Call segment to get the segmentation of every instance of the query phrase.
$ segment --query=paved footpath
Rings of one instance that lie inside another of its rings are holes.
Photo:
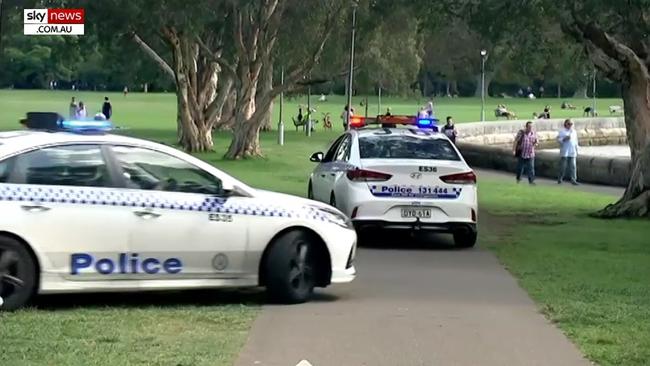
[[[314,366],[435,366],[439,365],[450,366],[525,366],[548,365],[556,366],[589,365],[575,346],[553,325],[548,322],[521,288],[490,252],[479,248],[468,250],[449,250],[426,247],[396,248],[395,249],[363,248],[358,252],[357,267],[360,274],[352,284],[332,286],[319,292],[315,301],[295,306],[265,306],[253,325],[249,338],[237,361],[236,366],[294,366],[305,360]],[[622,190],[584,186],[567,188],[602,192],[619,195]],[[479,172],[479,176],[502,175],[494,172]],[[552,184],[541,179],[539,184]]]

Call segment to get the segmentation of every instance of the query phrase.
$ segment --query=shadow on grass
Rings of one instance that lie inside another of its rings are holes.
[[[42,295],[36,297],[32,305],[37,310],[68,310],[78,308],[96,309],[101,308],[136,308],[141,309],[152,308],[190,306],[195,307],[240,305],[245,306],[257,306],[266,305],[289,306],[283,304],[279,304],[271,301],[263,288],[248,288],[244,289],[220,289],[198,290],[160,291],[132,292],[97,293]],[[330,302],[338,300],[336,296],[316,290],[311,302]]]

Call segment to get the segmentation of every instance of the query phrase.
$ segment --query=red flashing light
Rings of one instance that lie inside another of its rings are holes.
[[[365,119],[364,117],[356,116],[350,116],[350,127],[353,128],[357,128],[365,126]]]
[[[448,184],[476,184],[477,178],[474,172],[470,171],[470,172],[461,173],[443,176],[439,178],[444,182]]]
[[[355,169],[353,170],[348,170],[346,174],[347,178],[352,181],[365,182],[373,182],[386,181],[390,179],[392,175],[384,173],[373,171],[361,169]]]

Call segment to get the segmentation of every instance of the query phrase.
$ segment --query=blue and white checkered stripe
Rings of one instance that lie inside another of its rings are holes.
[[[169,192],[83,187],[46,186],[11,184],[0,184],[0,201],[10,201],[89,205],[163,209],[244,215],[272,217],[300,218],[323,221],[328,219],[316,209],[309,207],[305,207],[301,210],[288,209],[277,205],[257,204],[252,199],[244,204],[240,201],[199,195]]]

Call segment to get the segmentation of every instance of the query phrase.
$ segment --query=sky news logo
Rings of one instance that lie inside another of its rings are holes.
[[[84,9],[24,9],[24,35],[84,35],[84,28],[85,14]]]

